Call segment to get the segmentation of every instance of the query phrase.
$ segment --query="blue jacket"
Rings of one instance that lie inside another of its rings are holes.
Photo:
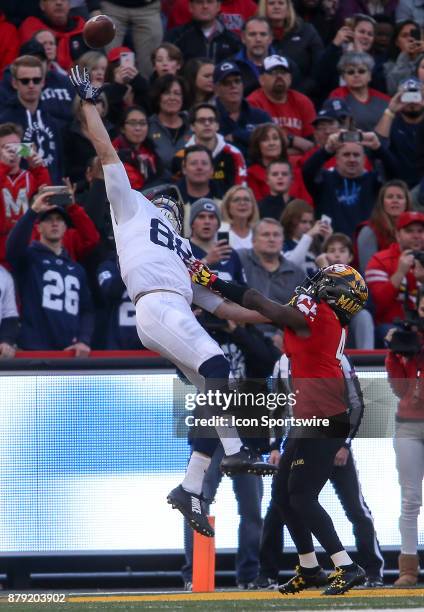
[[[29,244],[34,224],[38,215],[30,208],[19,220],[9,235],[6,247],[6,256],[13,267],[22,305],[22,325],[18,345],[27,350],[62,350],[78,341],[90,345],[94,324],[93,307],[85,272],[81,265],[72,260],[64,250],[58,255],[38,241],[33,241]]]

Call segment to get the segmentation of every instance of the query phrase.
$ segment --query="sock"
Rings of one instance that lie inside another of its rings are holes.
[[[242,445],[242,443],[238,435],[236,428],[232,427],[220,426],[215,426],[216,431],[219,437],[224,449],[225,455],[231,455],[235,454],[239,452]]]
[[[315,568],[319,566],[315,552],[315,551],[312,552],[304,554],[299,554],[299,562],[301,567],[304,568]]]
[[[194,451],[191,456],[186,471],[185,476],[181,484],[186,491],[200,495],[202,491],[202,487],[205,473],[211,462],[211,458]]]
[[[330,556],[332,561],[335,567],[338,567],[350,565],[354,565],[352,560],[345,550],[343,550],[331,555]]]

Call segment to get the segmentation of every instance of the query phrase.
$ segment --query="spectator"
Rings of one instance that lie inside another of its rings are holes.
[[[126,65],[121,65],[120,60],[122,53],[132,53],[128,47],[118,47],[111,50],[107,55],[108,65],[105,77],[106,83],[104,89],[108,102],[108,118],[113,124],[117,123],[125,107],[135,105],[140,106],[149,112],[150,108],[149,101],[149,86],[147,81],[140,74],[136,66]]]
[[[192,18],[187,24],[174,28],[166,33],[165,40],[174,43],[182,51],[185,61],[198,57],[208,57],[216,64],[228,58],[237,52],[241,46],[238,37],[228,30],[218,18],[221,7],[221,0],[189,0],[189,8]]]
[[[293,180],[293,175],[290,163],[287,161],[277,159],[268,163],[266,170],[267,184],[269,188],[270,194],[264,198],[259,203],[260,218],[269,217],[280,220],[284,210],[288,203],[293,199],[290,193]]]
[[[215,65],[209,58],[193,58],[187,62],[184,68],[184,78],[187,90],[187,97],[191,102],[192,106],[198,103],[205,102],[211,102],[214,96],[213,77]]]
[[[183,57],[181,52],[173,43],[163,42],[151,53],[151,60],[153,68],[153,73],[150,80],[154,80],[158,77],[164,76],[166,74],[178,75],[183,65]]]
[[[101,0],[102,11],[112,19],[116,25],[116,34],[114,40],[106,47],[108,54],[113,48],[121,46],[128,31],[130,32],[135,51],[137,68],[143,78],[148,78],[152,71],[151,54],[162,41],[163,33],[160,8],[160,0],[154,0],[150,2],[146,0],[137,0],[136,4],[123,0]]]
[[[120,158],[123,163],[133,189],[141,190],[149,183],[160,177],[161,173],[161,166],[160,161],[155,151],[154,144],[148,136],[148,121],[145,113],[140,107],[128,107],[122,117],[120,124],[120,135],[114,139],[112,143],[117,151]]]
[[[95,150],[88,137],[87,126],[80,106],[79,99],[75,98],[73,106],[74,116],[73,121],[64,135],[64,145],[63,149],[64,159],[65,175],[70,177],[72,182],[79,182],[84,180],[87,165],[89,160],[95,156]],[[98,106],[106,128],[110,134],[114,136],[116,132],[114,126],[106,118],[108,108],[105,94],[101,93],[96,103]]]
[[[49,68],[49,64],[45,50],[42,44],[33,39],[21,46],[19,55],[32,56],[41,60],[45,77],[41,95],[41,100],[44,109],[54,117],[64,127],[72,120],[72,103],[75,96],[75,91],[70,82],[68,76],[58,71],[54,68]],[[13,100],[16,96],[16,91],[12,84],[12,78],[11,67],[5,68],[3,81],[0,84],[0,95],[5,103]]]
[[[44,70],[42,62],[38,58],[31,56],[21,56],[15,60],[11,66],[12,80],[12,85],[16,91],[16,97],[12,99],[5,105],[0,113],[0,123],[11,122],[16,123],[23,128],[23,142],[34,143],[37,151],[47,168],[54,183],[60,182],[62,176],[63,158],[59,126],[54,117],[44,109],[41,99],[41,95],[44,84]]]
[[[255,14],[257,10],[257,6],[253,0],[221,0],[220,19],[227,29],[239,37],[244,23],[247,19]],[[189,0],[174,0],[172,4],[171,10],[168,16],[168,30],[188,23],[192,17],[189,7]]]
[[[270,20],[273,33],[273,47],[279,55],[288,57],[300,70],[299,88],[306,94],[312,94],[316,85],[312,75],[315,66],[324,48],[321,38],[313,25],[296,16],[292,0],[260,0],[258,14],[263,16]]]
[[[242,249],[238,251],[246,276],[248,285],[258,290],[269,298],[281,303],[286,304],[292,296],[296,287],[301,284],[304,279],[303,271],[299,267],[292,263],[282,254],[282,250],[284,238],[282,225],[274,219],[263,218],[253,229],[253,249]],[[277,329],[267,324],[258,326],[268,336],[274,336]]]
[[[394,95],[375,128],[376,132],[388,146],[396,162],[397,177],[405,181],[410,189],[419,183],[422,175],[417,163],[417,143],[424,125],[424,101],[422,95],[422,83],[415,79],[409,79],[400,86],[399,91]],[[421,101],[413,102],[402,102],[402,98],[414,87]]]
[[[358,224],[368,219],[371,213],[373,203],[381,186],[381,179],[376,170],[365,171],[365,156],[364,147],[366,147],[368,156],[376,159],[380,159],[389,175],[395,173],[395,166],[391,156],[382,146],[376,134],[372,132],[363,132],[362,137],[362,142],[352,142],[342,143],[340,131],[330,135],[325,146],[317,151],[303,166],[303,176],[307,189],[311,194],[315,203],[317,216],[324,214],[328,215],[333,221],[333,229],[351,236],[354,230]],[[336,164],[334,170],[325,170],[324,163],[335,154]]]
[[[102,53],[98,51],[88,51],[78,58],[78,64],[81,69],[87,68],[91,82],[94,87],[102,87],[105,83],[105,79],[108,63],[107,57]]]
[[[173,75],[166,75],[157,79],[153,85],[151,95],[153,115],[149,119],[149,136],[154,142],[157,154],[161,160],[169,176],[174,156],[189,140],[189,123],[186,113],[182,111],[185,104],[185,97],[184,84],[181,78]]]
[[[284,57],[276,55],[271,55],[264,60],[264,71],[260,78],[261,88],[249,95],[247,101],[253,106],[268,112],[274,122],[284,129],[288,136],[288,144],[293,153],[302,153],[313,146],[307,138],[313,134],[312,122],[315,118],[315,111],[312,102],[304,95],[291,89],[291,66],[288,60]]]
[[[219,125],[219,119],[216,107],[207,103],[201,103],[194,106],[190,112],[190,124],[193,131],[193,135],[187,143],[186,147],[196,144],[200,144],[208,148],[212,155],[214,170],[214,182],[218,196],[222,197],[229,188],[234,185],[244,184],[246,179],[246,166],[243,156],[239,150],[229,143],[227,143],[222,135],[218,133]],[[174,169],[178,172],[178,167],[184,154],[184,148],[176,153]]]
[[[0,306],[0,358],[5,359],[14,358],[16,351],[16,345],[19,329],[19,320],[15,292],[14,282],[10,273],[2,266],[0,266],[0,293],[1,297]]]
[[[243,86],[240,71],[237,64],[233,62],[227,61],[220,64],[216,67],[213,75],[216,97],[216,105],[220,119],[220,131],[226,140],[234,144],[242,153],[245,159],[248,160],[248,150],[250,137],[255,127],[261,124],[270,122],[271,118],[265,111],[251,107],[245,98],[243,98]]]
[[[342,233],[334,233],[327,238],[322,248],[323,252],[317,257],[316,261],[317,265],[321,268],[336,264],[348,265],[352,262],[354,255],[354,251],[352,242],[349,237]],[[374,324],[372,316],[368,310],[364,309],[351,319],[348,329],[348,343],[351,348],[366,350],[373,350],[375,345],[374,338]]]
[[[50,30],[46,29],[44,30],[40,30],[36,32],[31,40],[34,40],[43,45],[44,50],[47,60],[48,64],[47,71],[53,70],[67,77],[67,72],[61,67],[57,61],[57,43],[55,35]]]
[[[90,271],[97,273],[97,266],[103,261],[116,254],[116,250],[110,213],[110,205],[107,197],[102,166],[98,157],[94,157],[89,160],[86,172],[86,190],[78,195],[79,200],[84,207],[85,211],[93,223],[95,228],[98,232],[100,237],[94,256],[85,261],[85,266],[89,265]],[[94,259],[96,265],[92,265]]]
[[[424,434],[423,387],[422,383],[423,351],[423,329],[417,328],[417,352],[406,355],[397,352],[390,344],[396,329],[390,330],[386,336],[389,346],[385,364],[391,389],[399,399],[397,407],[395,428],[394,447],[401,494],[401,513],[399,519],[399,527],[401,539],[401,546],[399,558],[399,576],[394,585],[398,588],[416,586],[419,574],[418,537],[418,517],[421,507],[424,467],[422,449]],[[424,296],[421,290],[417,303],[417,313],[420,324],[424,319]]]
[[[104,348],[106,350],[137,350],[143,348],[136,330],[136,325],[135,318],[136,314],[135,307],[129,298],[128,293],[121,277],[120,271],[117,264],[116,254],[111,253],[107,260],[100,264],[97,271],[97,278],[101,293],[106,304],[107,315],[106,330]]]
[[[19,40],[18,33],[15,26],[7,21],[4,13],[0,11],[0,78],[2,78],[4,69],[11,64],[18,55],[19,47]]]
[[[232,58],[233,62],[237,64],[241,74],[245,96],[249,95],[260,86],[259,79],[263,66],[264,59],[274,52],[271,46],[272,40],[272,33],[270,24],[266,18],[258,16],[253,16],[247,20],[242,29],[242,47],[238,53]]]
[[[389,53],[391,58],[384,65],[384,69],[387,86],[387,91],[389,95],[393,95],[397,92],[400,82],[414,74],[416,60],[419,55],[424,52],[424,43],[420,38],[420,26],[414,21],[408,19],[399,23],[396,23]]]
[[[31,156],[26,158],[28,165],[28,171],[21,168],[22,157],[18,153],[17,148],[22,140],[22,130],[19,125],[12,123],[5,123],[0,125],[0,263],[4,265],[5,259],[5,248],[7,236],[17,221],[28,209],[30,200],[42,185],[50,184],[50,177],[48,171],[43,165],[41,157],[34,152]]]
[[[361,52],[348,52],[343,55],[337,66],[340,73],[346,81],[346,85],[333,90],[329,97],[344,98],[350,108],[357,128],[366,131],[373,130],[387,106],[390,99],[387,95],[368,86],[371,80],[371,74],[375,64],[373,59],[369,54]]]
[[[191,145],[184,149],[184,156],[182,162],[182,172],[183,176],[176,184],[180,191],[184,203],[191,205],[200,198],[215,199],[217,194],[214,183],[212,179],[214,173],[213,160],[210,150],[202,145]]]
[[[391,41],[393,36],[394,28],[394,24],[392,20],[380,14],[375,16],[375,36],[373,50],[374,57],[387,59]]]
[[[28,16],[19,27],[19,32],[22,44],[30,39],[40,30],[48,29],[55,35],[57,42],[57,60],[59,64],[64,70],[68,70],[71,66],[73,62],[89,49],[85,43],[82,34],[85,21],[81,16],[70,16],[70,0],[40,0],[41,17],[32,16]]]
[[[297,15],[302,18],[304,22],[311,24],[319,34],[321,39],[325,45],[329,43],[336,33],[335,16],[338,6],[339,0],[296,0],[295,5]]]
[[[331,235],[333,231],[331,226],[328,222],[321,220],[315,220],[313,207],[303,200],[293,199],[286,207],[281,217],[281,223],[283,227],[285,239],[283,245],[283,250],[286,257],[295,264],[301,267],[304,272],[305,276],[313,276],[317,270],[315,262],[316,257],[321,253],[323,241]]]
[[[407,185],[402,181],[398,179],[394,179],[385,183],[380,189],[376,203],[372,210],[370,219],[359,225],[356,231],[356,237],[357,239],[356,248],[360,271],[364,273],[370,259],[376,252],[389,248],[390,245],[396,242],[396,224],[399,217],[403,212],[411,210],[412,207],[411,198]]]
[[[420,24],[424,23],[424,8],[419,1],[415,0],[399,0],[396,10],[396,21],[399,22],[408,20],[412,20]]]
[[[424,268],[414,256],[413,251],[424,251],[424,214],[412,211],[406,211],[398,217],[396,225],[396,242],[391,244],[389,248],[379,251],[372,256],[366,268],[366,280],[375,308],[375,319],[378,337],[381,342],[396,318],[404,319],[405,313],[404,308],[414,309],[417,292],[417,282],[424,283]]]
[[[236,250],[243,248],[252,248],[252,228],[259,220],[259,212],[253,192],[248,187],[238,186],[233,186],[226,192],[221,205],[223,220],[230,224],[229,233],[229,243],[232,248]]]
[[[84,270],[79,264],[70,259],[63,247],[63,239],[69,219],[64,208],[48,204],[51,195],[48,191],[36,197],[31,207],[17,223],[9,236],[6,249],[8,259],[12,264],[16,276],[22,308],[22,325],[18,345],[25,350],[73,350],[76,357],[88,356],[89,352],[94,320],[90,295]],[[37,218],[39,222],[40,241],[33,241],[28,245]]]

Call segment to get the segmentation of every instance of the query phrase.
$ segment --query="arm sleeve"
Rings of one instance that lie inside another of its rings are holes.
[[[366,281],[373,300],[377,308],[383,313],[385,312],[387,308],[391,308],[394,300],[396,300],[399,290],[391,283],[389,274],[382,266],[380,262],[375,255],[370,259],[365,272],[365,279]]]
[[[73,245],[76,259],[79,260],[83,258],[91,252],[98,243],[100,239],[99,233],[96,228],[94,223],[82,207],[76,204],[73,204],[68,207],[68,212],[74,226],[73,239]]]
[[[313,193],[316,188],[316,182],[318,181],[320,173],[322,169],[325,162],[333,156],[325,151],[325,149],[318,149],[305,163],[302,169],[302,173],[305,185],[309,192]]]
[[[200,285],[194,284],[192,282],[193,298],[193,303],[203,309],[213,314],[219,306],[223,303],[224,299],[213,292]]]
[[[111,266],[110,262],[106,262],[100,265],[97,272],[97,280],[103,297],[108,301],[112,300],[117,301],[121,300],[122,295],[125,290],[125,286],[119,274],[116,270],[116,266]]]
[[[284,252],[284,258],[301,267],[305,262],[307,253],[312,243],[313,238],[307,234],[304,234],[299,241],[295,248],[291,250]]]
[[[131,188],[130,183],[123,164],[120,161],[119,163],[107,164],[103,166],[107,197],[109,201],[117,224],[124,223],[132,218],[136,214],[138,207],[138,203],[134,192]]]
[[[378,245],[376,235],[372,229],[368,226],[365,226],[359,231],[357,243],[358,247],[359,265],[361,272],[365,271],[367,265],[371,258],[378,250]]]
[[[14,265],[14,266],[19,265],[19,262],[26,258],[28,247],[33,229],[34,223],[38,215],[32,209],[28,209],[24,215],[19,219],[9,235],[6,244],[6,259]]]
[[[399,356],[391,351],[388,351],[385,362],[386,370],[387,370],[389,383],[393,391],[398,398],[402,398],[407,393],[409,382],[407,378],[407,373],[404,364]]]
[[[350,428],[348,437],[345,442],[345,447],[350,447],[351,442],[357,433],[363,417],[364,411],[364,401],[362,392],[359,381],[353,366],[347,357],[343,355],[341,363],[343,372],[345,379],[346,390],[348,401],[350,421]]]

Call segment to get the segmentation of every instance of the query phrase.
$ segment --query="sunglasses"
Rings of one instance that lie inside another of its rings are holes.
[[[356,69],[352,68],[344,71],[345,74],[351,76],[357,74],[363,75],[367,73],[368,71],[368,69],[364,68],[358,68]]]
[[[43,80],[42,77],[35,77],[33,78],[17,78],[16,80],[23,84],[24,85],[28,85],[31,83],[35,84],[36,85],[40,84],[42,81]]]

